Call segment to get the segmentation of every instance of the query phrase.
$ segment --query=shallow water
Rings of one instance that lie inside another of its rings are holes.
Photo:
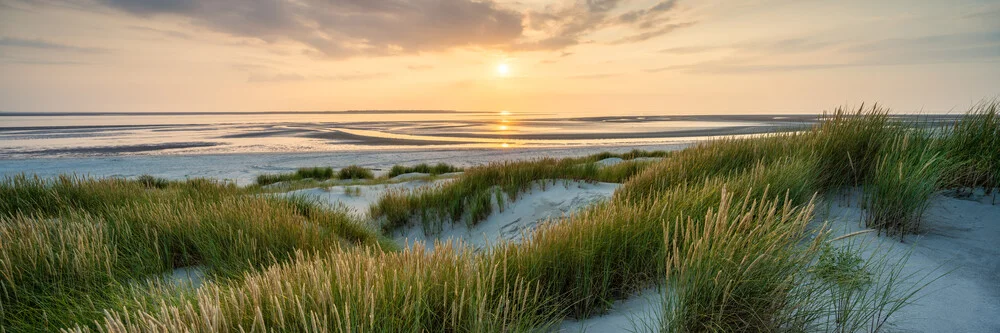
[[[565,118],[537,113],[422,111],[350,111],[338,112],[204,113],[106,114],[26,114],[0,113],[0,159],[16,159],[66,157],[97,157],[139,155],[176,155],[287,152],[313,152],[461,148],[519,148],[647,145],[686,142],[722,135],[748,134],[797,129],[812,123],[815,116],[629,116]]]

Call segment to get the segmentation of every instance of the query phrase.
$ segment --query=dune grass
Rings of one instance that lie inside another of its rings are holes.
[[[325,180],[333,178],[335,174],[334,170],[329,167],[310,167],[308,168],[299,168],[293,173],[271,174],[260,174],[256,179],[256,184],[262,186],[282,182],[306,179]]]
[[[539,329],[551,324],[556,315],[548,314],[547,300],[540,298],[537,286],[525,280],[511,281],[499,280],[501,266],[480,264],[471,252],[445,244],[428,253],[419,248],[401,252],[389,253],[374,249],[351,249],[320,255],[298,254],[293,262],[276,265],[263,272],[250,274],[238,284],[228,285],[209,284],[199,289],[192,301],[180,305],[160,304],[132,313],[109,312],[97,328],[104,331],[157,332],[167,331],[232,332],[252,329],[258,331],[335,332],[384,332],[388,331],[441,332],[519,332]],[[73,331],[93,331],[92,327],[78,326]]]
[[[273,184],[281,182],[298,181],[308,179],[317,180],[319,181],[332,179],[349,180],[370,179],[374,178],[374,174],[369,169],[355,165],[351,165],[335,172],[333,168],[327,167],[319,167],[299,168],[294,173],[272,174],[260,174],[256,179],[256,184],[260,186]]]
[[[813,190],[810,185],[812,167],[808,161],[794,160],[783,160],[770,165],[760,164],[742,173],[692,180],[651,196],[649,201],[635,203],[621,200],[614,200],[596,205],[564,220],[541,226],[524,241],[517,244],[501,244],[494,251],[498,257],[495,261],[502,261],[510,267],[508,271],[520,276],[528,276],[530,280],[544,281],[543,287],[568,315],[580,318],[603,312],[613,301],[627,296],[657,281],[664,269],[662,258],[669,254],[669,249],[664,248],[662,222],[697,212],[702,212],[721,203],[723,188],[730,188],[740,199],[748,197],[762,198],[769,190],[787,194],[792,203],[801,203],[809,200]]]
[[[953,160],[958,166],[951,185],[970,189],[981,187],[994,191],[1000,189],[1000,101],[993,100],[982,102],[973,107],[971,111],[954,124],[952,128],[946,134],[945,144],[948,158]]]
[[[672,222],[664,221],[664,241],[671,254],[667,257],[666,284],[671,289],[665,294],[664,316],[659,330],[665,332],[759,332],[802,331],[813,320],[806,294],[799,293],[800,285],[806,283],[807,268],[818,252],[823,236],[808,240],[806,227],[812,218],[813,204],[794,206],[788,201],[772,200],[752,201],[747,197],[733,210],[732,196],[723,191],[718,210],[709,210],[701,220],[679,217]]]
[[[438,175],[455,172],[463,171],[463,168],[444,163],[440,163],[433,165],[429,165],[425,163],[411,166],[398,165],[394,165],[391,169],[388,175],[389,178],[408,173],[424,173],[432,175]]]
[[[370,179],[374,178],[374,174],[368,169],[356,165],[352,165],[339,170],[337,174],[337,177],[342,180],[349,180]]]
[[[296,250],[318,250],[344,245],[379,243],[382,238],[342,211],[330,211],[305,202],[251,195],[232,185],[201,180],[167,183],[163,188],[151,187],[144,180],[98,179],[66,177],[50,180],[18,176],[0,181],[0,283],[0,316],[3,326],[15,330],[60,327],[101,313],[94,304],[106,303],[116,286],[159,275],[178,267],[199,266],[221,278],[237,277],[248,271],[261,269],[285,259]]]
[[[931,196],[947,182],[944,177],[950,172],[952,164],[938,146],[938,142],[922,131],[909,132],[890,139],[879,153],[879,158],[875,161],[871,175],[863,188],[867,226],[888,234],[895,234],[901,237],[906,234],[918,232],[921,218]]]
[[[459,244],[440,244],[430,251],[419,247],[398,251],[375,231],[343,212],[320,207],[301,199],[279,199],[258,194],[253,188],[202,180],[175,182],[145,176],[135,180],[62,177],[52,180],[16,176],[0,182],[0,315],[4,329],[15,331],[51,331],[66,327],[78,331],[435,331],[462,332],[543,330],[566,317],[583,318],[602,313],[615,301],[660,282],[668,285],[663,319],[656,331],[829,331],[851,326],[832,313],[837,305],[818,296],[849,289],[831,289],[829,281],[840,281],[830,270],[852,270],[853,262],[820,250],[824,236],[806,231],[815,195],[856,187],[865,189],[865,207],[873,228],[900,234],[914,232],[925,204],[936,191],[953,186],[988,186],[995,175],[996,155],[975,153],[995,146],[988,133],[996,133],[996,102],[976,109],[943,134],[919,130],[893,120],[885,108],[838,109],[810,131],[708,141],[678,152],[643,152],[499,163],[470,168],[456,180],[430,189],[386,194],[370,210],[371,219],[386,232],[416,222],[431,230],[443,223],[475,223],[490,215],[499,198],[515,200],[520,194],[558,179],[624,183],[611,199],[542,225],[518,242],[504,242],[479,253]],[[179,267],[204,266],[213,278],[197,290],[179,290],[154,283],[135,283]],[[875,317],[864,314],[853,317],[884,323],[899,303],[840,294],[859,307],[840,309],[877,309]],[[341,178],[341,174],[322,168],[273,177]],[[601,168],[596,161],[614,156],[627,161]],[[365,173],[354,169],[345,173],[352,179]]]

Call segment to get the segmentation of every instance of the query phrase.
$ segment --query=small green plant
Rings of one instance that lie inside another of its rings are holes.
[[[361,188],[359,187],[345,187],[344,190],[345,195],[350,196],[356,197],[360,197],[362,192]]]
[[[846,249],[837,248],[827,244],[823,248],[817,262],[809,269],[821,283],[827,285],[832,302],[832,319],[828,321],[834,328],[827,331],[842,332],[855,332],[860,324],[864,324],[866,318],[855,318],[858,314],[859,298],[864,297],[860,293],[866,291],[873,282],[873,274],[866,269],[864,260],[856,253]]]
[[[309,178],[319,180],[325,180],[333,178],[334,172],[332,168],[328,167],[312,167],[310,168],[301,168],[297,169],[296,174],[298,179],[305,179]]]
[[[905,255],[896,260],[890,259],[888,252],[893,250],[871,245],[869,241],[864,242],[851,242],[837,247],[830,243],[825,243],[816,261],[809,269],[815,281],[808,286],[814,290],[813,304],[821,309],[817,318],[816,330],[828,332],[844,333],[863,332],[875,333],[886,329],[891,317],[906,305],[911,303],[920,291],[939,277],[934,277],[936,270],[921,276],[902,273],[909,256]],[[862,257],[865,247],[870,247],[872,255],[866,259]]]
[[[170,181],[163,178],[156,177],[149,175],[142,175],[137,178],[136,181],[142,184],[148,188],[152,188],[163,189],[170,185]]]
[[[370,179],[374,178],[374,174],[368,169],[356,165],[352,165],[341,169],[338,173],[338,178],[342,180],[349,180]],[[331,173],[332,178],[332,170]]]

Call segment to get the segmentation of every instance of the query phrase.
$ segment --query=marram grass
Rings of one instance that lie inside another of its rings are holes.
[[[945,177],[953,167],[952,163],[938,146],[939,144],[923,132],[917,131],[912,133],[901,134],[889,139],[873,164],[870,179],[863,188],[867,226],[889,234],[903,235],[920,231],[920,219],[931,197],[946,182]]]
[[[463,171],[463,168],[444,163],[440,163],[433,165],[429,165],[424,163],[411,166],[394,165],[389,172],[388,177],[394,177],[402,174],[411,173],[424,173],[432,175],[438,175],[455,172]]]
[[[812,314],[804,303],[807,299],[798,293],[799,285],[806,283],[805,275],[807,266],[814,258],[823,237],[816,237],[810,241],[807,236],[806,228],[812,217],[813,203],[797,206],[786,200],[770,199],[765,195],[761,201],[747,197],[734,204],[732,195],[723,190],[718,209],[711,209],[700,219],[679,217],[671,221],[663,220],[664,242],[670,253],[666,260],[666,291],[664,302],[664,317],[659,330],[666,332],[765,332],[798,331],[811,321]]]
[[[552,324],[557,314],[551,313],[535,282],[523,280],[503,280],[502,266],[482,264],[468,251],[445,244],[427,253],[421,248],[392,253],[371,249],[342,250],[320,255],[297,254],[293,262],[276,265],[260,273],[248,274],[240,283],[227,286],[211,283],[199,289],[192,300],[176,305],[163,304],[132,312],[110,311],[95,327],[77,326],[69,331],[132,332],[227,332],[250,331],[314,332],[517,332],[541,329]]]
[[[299,168],[293,173],[271,174],[261,174],[256,179],[256,184],[261,186],[273,184],[282,182],[297,181],[308,179],[320,181],[328,180],[334,178],[342,180],[350,180],[371,179],[375,177],[372,171],[366,168],[355,165],[351,165],[335,172],[333,168],[327,167],[317,167]]]
[[[0,278],[0,319],[3,327],[18,331],[31,328],[47,330],[100,314],[98,304],[107,304],[115,287],[169,272],[176,267],[201,266],[210,274],[222,278],[241,276],[244,272],[263,268],[284,260],[296,250],[317,250],[356,244],[371,245],[381,242],[381,237],[342,211],[330,211],[305,203],[249,194],[230,185],[197,181],[172,183],[163,188],[150,188],[142,180],[106,179],[101,180],[67,177],[50,180],[14,176],[0,182],[0,193],[5,194],[0,203]]]

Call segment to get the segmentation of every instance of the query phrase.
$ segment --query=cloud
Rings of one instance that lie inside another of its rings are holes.
[[[67,44],[63,44],[39,39],[27,39],[11,37],[0,37],[0,48],[19,48],[39,50],[47,50],[68,51],[84,53],[105,53],[109,51],[108,49],[76,46]]]
[[[659,53],[676,54],[690,54],[699,53],[716,50],[719,47],[707,46],[689,46],[687,47],[678,47],[663,49],[658,51]]]
[[[576,75],[565,77],[568,79],[600,79],[614,77],[619,76],[622,74],[620,73],[603,73],[599,74],[594,74]]]
[[[935,50],[950,49],[960,49],[965,48],[1000,44],[1000,25],[997,30],[965,33],[943,34],[914,37],[886,39],[867,43],[860,44],[847,48],[847,51],[860,53],[873,52],[927,52]]]
[[[34,59],[25,59],[3,56],[5,55],[0,55],[0,64],[34,65],[42,65],[46,66],[53,65],[64,65],[68,66],[83,65],[87,65],[92,64],[87,62],[74,61],[56,60]]]
[[[162,35],[160,36],[181,39],[189,40],[194,38],[194,36],[188,33],[178,31],[174,30],[166,30],[148,27],[140,26],[129,26],[128,28],[132,30],[152,33]]]
[[[520,3],[499,4],[493,0],[11,0],[35,8],[51,6],[106,13],[110,10],[146,19],[165,17],[178,18],[194,26],[238,37],[255,39],[267,43],[295,43],[306,46],[304,53],[327,58],[346,58],[358,56],[386,56],[445,51],[457,48],[482,48],[507,51],[559,51],[584,43],[618,44],[639,42],[654,38],[693,23],[673,22],[678,0],[662,0],[637,8],[640,2],[633,0],[568,0],[561,5],[552,5],[539,9],[524,10]],[[188,32],[164,30],[138,25],[128,28],[180,39],[190,39],[196,36]],[[605,29],[615,31],[614,36],[604,41],[588,40],[589,35]]]
[[[176,16],[186,18],[193,24],[237,36],[255,38],[269,42],[292,41],[304,44],[320,55],[337,58],[361,55],[392,55],[444,50],[457,47],[485,47],[511,43],[522,35],[521,13],[501,8],[491,1],[455,0],[184,0],[95,0],[104,5],[141,17]]]
[[[810,41],[806,39],[786,39],[768,42],[759,42],[730,46],[737,51],[735,56],[721,59],[690,64],[645,69],[644,72],[653,73],[668,71],[678,71],[692,73],[725,74],[802,71],[860,67],[923,65],[955,63],[1000,63],[1000,30],[965,33],[931,35],[914,37],[885,39],[859,43]],[[821,49],[831,49],[839,52],[837,56],[827,56],[828,61],[790,63],[778,57],[785,55],[815,51]],[[707,49],[722,48],[726,47],[708,47]]]
[[[647,8],[619,11],[627,1],[615,0],[589,0],[575,2],[567,6],[559,7],[549,7],[540,11],[530,11],[526,13],[527,28],[542,32],[546,37],[534,41],[522,42],[513,46],[513,50],[558,50],[592,41],[585,40],[585,36],[600,30],[616,28],[632,34],[604,43],[611,44],[619,44],[640,42],[660,36],[682,27],[690,26],[695,22],[672,23],[669,14],[677,9],[677,0],[660,1]]]
[[[978,19],[987,20],[991,22],[995,22],[997,17],[1000,17],[1000,5],[993,5],[991,6],[986,6],[978,10],[963,16],[963,18],[970,19]]]
[[[686,23],[672,24],[668,24],[655,30],[642,32],[637,34],[621,38],[609,43],[613,45],[640,42],[664,35],[677,29],[687,27],[696,23],[694,22],[684,22]]]
[[[435,67],[431,65],[408,65],[407,67],[408,69],[416,71],[433,69]]]
[[[345,81],[366,80],[386,76],[386,73],[355,73],[331,75],[305,75],[290,73],[274,73],[270,74],[250,74],[247,81],[254,83],[280,82],[301,81]]]
[[[691,54],[722,50],[731,50],[737,53],[748,54],[788,54],[810,52],[819,50],[837,45],[836,43],[815,37],[801,37],[799,38],[787,38],[772,40],[761,40],[737,43],[726,45],[707,45],[678,47],[663,49],[658,51],[659,53],[676,54]]]

